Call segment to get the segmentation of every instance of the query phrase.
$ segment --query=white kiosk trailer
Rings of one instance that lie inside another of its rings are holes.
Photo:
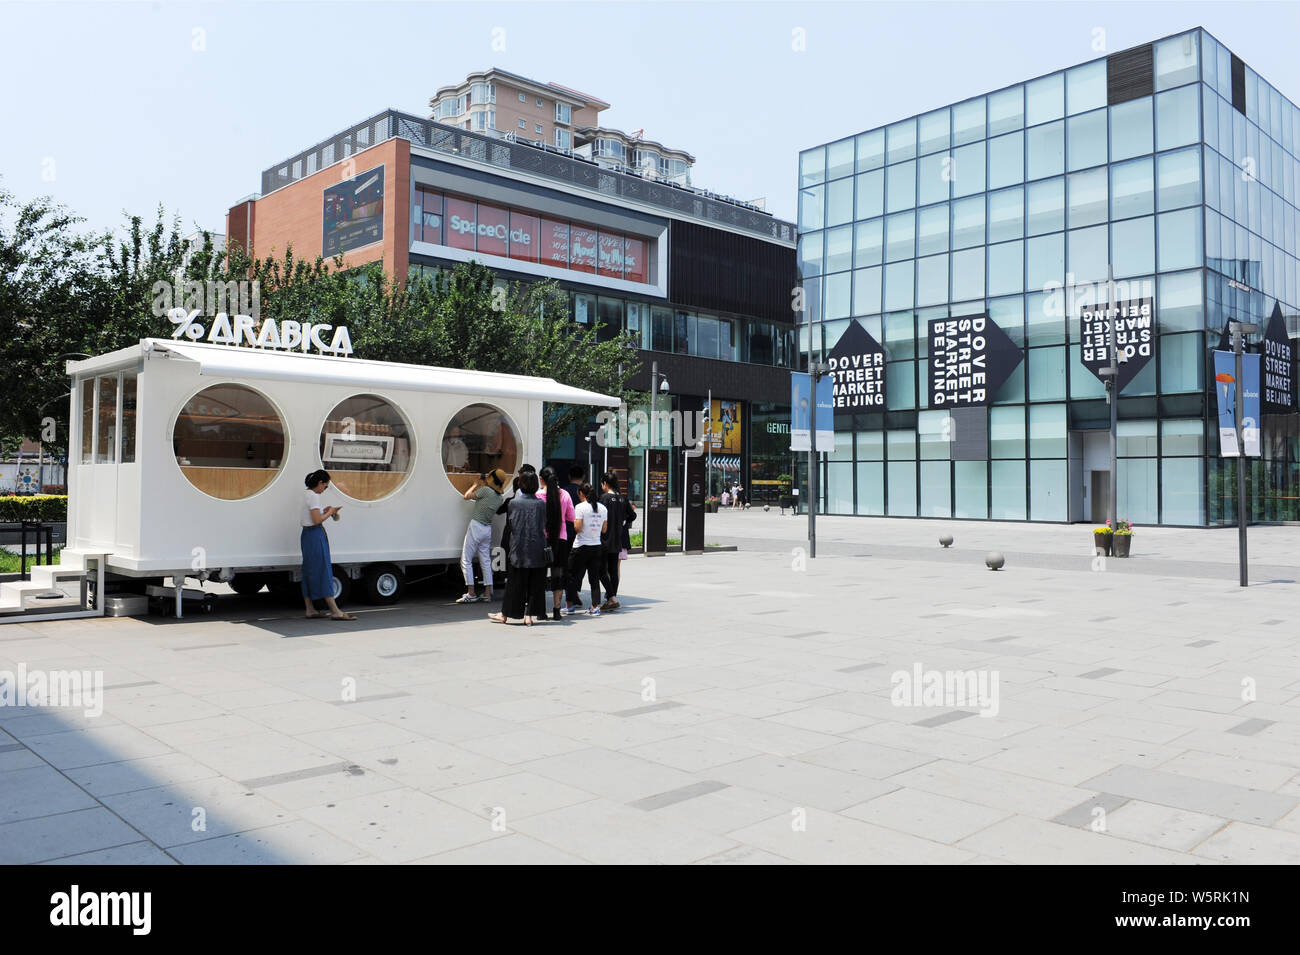
[[[101,614],[114,583],[167,598],[179,616],[184,597],[198,597],[200,609],[212,608],[202,591],[184,590],[185,579],[227,581],[237,593],[255,593],[264,587],[298,594],[301,563],[299,537],[305,475],[322,467],[332,475],[326,501],[343,506],[339,521],[327,522],[337,597],[358,588],[369,602],[394,603],[415,565],[458,563],[470,510],[462,495],[481,473],[498,467],[512,475],[523,461],[542,465],[543,402],[615,407],[619,399],[540,378],[189,341],[146,339],[128,348],[66,365],[72,380],[67,544],[60,566],[35,568],[32,585],[6,584],[0,614],[31,616],[39,603],[23,591],[57,589],[60,582],[81,578],[80,606],[63,606],[61,616]],[[90,607],[87,580],[98,577]]]

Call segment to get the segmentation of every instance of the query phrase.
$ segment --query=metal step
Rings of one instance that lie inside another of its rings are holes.
[[[87,573],[82,553],[72,552],[68,564],[42,565],[31,568],[30,580],[0,583],[0,623],[30,620],[64,619],[103,616],[104,567],[104,554],[84,553],[97,562],[97,571]],[[86,610],[83,595],[90,580],[95,581],[99,607]],[[58,597],[46,596],[58,592]]]

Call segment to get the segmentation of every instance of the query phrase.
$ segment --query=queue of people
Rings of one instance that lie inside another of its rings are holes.
[[[525,464],[513,480],[511,496],[502,496],[506,477],[500,470],[484,474],[465,494],[466,500],[474,503],[462,557],[467,592],[456,602],[469,603],[491,600],[493,577],[491,561],[491,517],[503,512],[507,517],[500,548],[506,559],[507,578],[502,610],[488,615],[492,622],[532,624],[582,612],[581,588],[585,577],[590,589],[590,602],[584,613],[595,617],[621,608],[618,598],[622,565],[630,548],[630,529],[637,512],[622,493],[616,475],[610,471],[601,476],[599,492],[585,480],[585,470],[575,466],[569,470],[569,485],[561,485],[558,473],[548,466],[539,471]],[[474,591],[474,556],[481,565],[485,596],[479,598]],[[551,608],[547,610],[547,592],[551,594]]]
[[[493,601],[495,574],[492,543],[494,518],[501,513],[507,516],[499,550],[505,557],[507,578],[501,611],[487,615],[492,622],[532,624],[584,612],[581,591],[585,577],[591,593],[585,613],[594,616],[618,610],[622,568],[630,549],[630,528],[638,517],[635,508],[622,492],[616,475],[610,470],[601,475],[599,491],[585,480],[585,470],[578,465],[569,469],[567,485],[550,466],[540,472],[525,463],[513,479],[510,495],[505,494],[509,476],[499,468],[482,474],[462,496],[472,504],[460,561],[467,588],[456,604]],[[324,616],[315,609],[315,601],[324,601],[333,620],[357,620],[341,610],[335,601],[332,564],[324,521],[340,519],[341,506],[324,504],[322,495],[330,486],[330,474],[319,469],[306,476],[301,518],[302,592],[308,619]],[[475,590],[475,565],[484,589],[481,597]],[[549,614],[546,593],[552,595]]]

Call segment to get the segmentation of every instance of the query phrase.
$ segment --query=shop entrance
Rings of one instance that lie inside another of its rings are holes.
[[[1070,490],[1069,521],[1073,523],[1084,522],[1105,523],[1108,504],[1110,484],[1109,459],[1109,434],[1107,430],[1091,429],[1070,431],[1068,435],[1068,463]]]

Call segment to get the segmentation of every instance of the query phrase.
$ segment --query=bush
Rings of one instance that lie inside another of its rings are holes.
[[[22,521],[63,522],[67,521],[67,503],[68,499],[66,495],[36,495],[24,496],[8,495],[0,497],[0,523],[14,523]]]

